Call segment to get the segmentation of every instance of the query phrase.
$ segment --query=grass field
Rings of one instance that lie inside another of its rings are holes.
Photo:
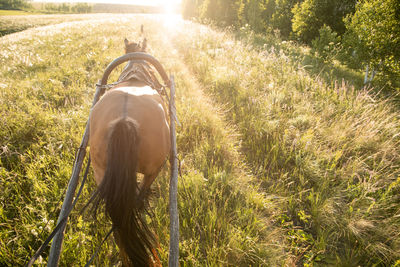
[[[25,11],[19,10],[0,10],[0,16],[4,16],[21,15],[31,15],[31,13]]]
[[[101,16],[92,14],[84,14],[79,15],[75,14],[61,15],[27,15],[23,16],[19,15],[5,16],[0,16],[0,36],[2,36],[17,32],[23,31],[28,29],[42,26],[59,24],[65,22],[79,21],[86,20],[93,20],[105,18],[112,16],[113,15],[102,14]],[[45,31],[47,29],[42,29]]]
[[[357,75],[332,71],[317,76],[302,65],[307,52],[293,44],[280,42],[276,37],[265,36],[265,47],[244,36],[239,39],[234,34],[183,21],[175,17],[118,15],[89,15],[85,16],[27,16],[31,29],[0,37],[0,173],[0,266],[22,266],[55,226],[62,196],[70,175],[75,151],[79,145],[94,92],[94,86],[108,63],[123,53],[123,38],[138,40],[140,25],[144,25],[150,53],[160,60],[168,72],[175,75],[177,91],[177,110],[182,126],[177,129],[178,147],[182,175],[179,179],[180,264],[186,266],[398,266],[400,257],[399,152],[400,131],[399,110],[390,99],[383,99],[359,86]],[[104,217],[96,225],[88,215],[79,213],[95,187],[91,178],[68,224],[60,266],[80,266],[86,263],[111,226]],[[168,258],[169,226],[167,192],[169,173],[166,167],[155,181],[151,206],[155,216],[149,220],[160,240],[159,256],[166,267]],[[95,262],[95,266],[106,266],[118,263],[117,249],[112,238],[106,242]],[[4,17],[0,20],[16,21],[15,17]],[[38,262],[46,262],[48,250]]]

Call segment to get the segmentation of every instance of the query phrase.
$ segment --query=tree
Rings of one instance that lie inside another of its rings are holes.
[[[68,4],[64,3],[63,2],[60,6],[59,4],[59,11],[65,13],[69,13],[70,11],[70,6]]]
[[[45,10],[51,12],[57,12],[58,10],[58,8],[56,4],[52,3],[46,3],[45,6]]]
[[[312,53],[323,60],[327,62],[332,60],[335,57],[339,50],[339,45],[340,39],[337,35],[337,33],[332,31],[330,27],[326,25],[325,25],[319,29],[319,37],[315,38],[312,42],[312,50],[311,48]]]
[[[184,19],[200,18],[199,17],[200,13],[199,12],[199,8],[201,5],[203,1],[201,0],[183,0],[182,5],[182,14]]]
[[[200,10],[200,18],[203,20],[211,20],[215,22],[218,22],[218,17],[220,9],[219,2],[218,0],[214,1],[215,0],[205,0],[202,4]]]
[[[240,14],[242,7],[242,1],[240,0],[219,0],[220,4],[221,18],[225,25],[230,26],[239,26],[239,20],[240,22],[239,15]]]
[[[281,30],[280,31],[281,35],[288,38],[292,30],[292,24],[293,14],[291,11],[295,5],[296,4],[301,2],[301,0],[276,0],[270,1],[272,0],[269,1],[274,3],[269,3],[269,7],[266,8],[268,9],[272,7],[274,8],[273,13],[270,21],[273,28]]]
[[[328,26],[339,35],[342,35],[346,29],[343,20],[344,17],[354,12],[355,8],[356,0],[305,0],[304,2],[296,4],[292,11],[293,13],[292,29],[294,33],[300,41],[310,44],[312,40],[318,36],[319,30],[324,24]]]
[[[265,5],[264,1],[258,0],[250,0],[246,3],[245,12],[244,10],[246,21],[250,26],[250,28],[256,32],[261,32],[266,29],[265,20],[263,16],[263,13],[265,9]]]
[[[73,6],[72,5],[71,11],[77,13],[90,13],[92,9],[92,6],[86,3],[78,3]]]
[[[217,25],[224,26],[239,26],[239,14],[241,10],[241,2],[243,1],[237,0],[204,0],[201,6],[200,11],[200,18],[203,20],[210,20],[216,22]]]
[[[356,11],[353,16],[348,16],[345,22],[348,32],[345,39],[345,44],[349,52],[358,55],[359,59],[365,64],[370,64],[376,69],[380,70],[384,73],[400,79],[400,2],[397,0],[366,0],[357,4]]]
[[[28,4],[26,0],[1,0],[0,3],[0,9],[21,9],[27,6],[28,6]]]

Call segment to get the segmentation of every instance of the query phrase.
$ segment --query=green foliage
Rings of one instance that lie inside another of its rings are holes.
[[[340,0],[237,0],[233,1],[221,0],[216,1],[206,0],[202,1],[186,0],[184,4],[184,18],[196,17],[206,23],[210,22],[219,26],[235,26],[238,30],[243,29],[247,32],[252,31],[256,34],[273,32],[286,39],[295,39],[310,46],[314,46],[313,52],[319,51],[318,56],[326,61],[335,58],[358,71],[368,65],[378,74],[378,82],[372,85],[377,86],[385,85],[392,90],[399,87],[400,81],[399,47],[400,43],[400,11],[399,2],[395,0],[363,1],[349,0],[344,1]],[[331,40],[323,40],[326,36],[320,36],[320,29],[324,29],[324,25],[328,26],[332,32],[336,33],[338,38],[331,46]],[[337,50],[341,48],[339,55]],[[328,55],[331,51],[334,54]]]
[[[58,11],[58,5],[51,3],[47,3],[44,5],[44,9],[47,11],[49,11],[53,12]]]
[[[324,25],[319,31],[319,37],[318,37],[312,41],[312,52],[318,57],[319,57],[325,61],[329,61],[333,59],[338,53],[339,51],[339,47],[338,47],[340,40],[340,38],[338,37],[336,32],[333,32],[329,26]]]
[[[377,1],[363,1],[358,4],[354,15],[346,18],[346,26],[348,30],[345,41],[345,46],[348,50],[347,54],[354,53],[359,60],[365,65],[370,63],[376,69],[381,71],[386,75],[390,75],[390,80],[399,82],[400,68],[400,5],[399,1],[393,0],[381,0]]]
[[[256,32],[260,32],[264,31],[266,27],[265,22],[263,16],[263,12],[265,9],[264,3],[263,1],[255,0],[250,0],[246,3],[245,14],[246,22],[247,22],[251,29],[255,31]]]
[[[325,0],[305,0],[305,1],[296,5],[292,11],[294,15],[292,29],[297,38],[303,42],[310,44],[312,40],[318,36],[319,29],[325,24],[331,27],[331,29],[341,35],[345,32],[345,28],[343,18],[348,14],[354,12],[355,0],[344,1],[338,0],[331,1]]]
[[[45,11],[47,11],[53,13],[69,13],[71,11],[71,7],[70,5],[66,3],[58,4],[50,3],[46,3],[44,6]]]
[[[24,8],[28,6],[28,2],[25,0],[1,0],[0,3],[0,9],[5,9],[7,10],[12,9],[10,10],[20,9]]]
[[[67,3],[62,3],[59,8],[59,12],[60,11],[64,13],[69,13],[71,8]],[[90,12],[85,12],[88,13]]]
[[[309,42],[317,36],[318,29],[322,26],[320,21],[318,21],[319,16],[318,16],[316,7],[314,4],[315,0],[306,0],[301,4],[296,4],[292,11],[294,15],[292,28],[295,35],[301,40],[305,42]]]
[[[292,30],[292,25],[293,13],[291,12],[295,5],[295,4],[300,2],[300,0],[270,0],[270,2],[275,2],[275,6],[274,11],[271,18],[271,25],[274,29],[278,29],[283,37],[289,37]]]
[[[237,26],[239,21],[238,19],[241,5],[241,1],[235,0],[237,1],[225,0],[205,0],[201,3],[200,12],[200,19],[207,21],[212,21],[221,26]]]
[[[42,6],[46,12],[51,13],[91,13],[92,9],[92,5],[85,3],[78,3],[74,4],[64,3],[56,4],[58,3],[47,3]]]
[[[71,7],[71,11],[74,13],[90,13],[92,9],[92,6],[90,4],[86,3],[78,3],[76,4]]]
[[[355,34],[348,30],[343,36],[341,42],[342,48],[338,56],[341,62],[342,62],[348,66],[353,69],[360,69],[365,67],[365,62],[368,57],[367,53],[367,49],[365,46]]]

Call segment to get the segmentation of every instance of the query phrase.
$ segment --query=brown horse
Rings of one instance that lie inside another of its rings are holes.
[[[145,62],[130,61],[119,78],[119,84],[108,91],[104,95],[94,107],[90,117],[90,153],[92,160],[95,180],[98,186],[96,193],[93,198],[95,210],[101,203],[105,203],[105,210],[111,218],[114,229],[114,236],[119,247],[123,265],[128,266],[147,266],[158,265],[159,261],[155,249],[158,245],[155,237],[148,227],[144,215],[144,203],[147,196],[147,192],[161,169],[170,151],[170,133],[166,110],[162,98],[154,88],[159,85],[152,71]],[[146,39],[138,43],[130,42],[125,39],[125,52],[145,52],[146,46]],[[142,173],[144,177],[140,185],[137,180],[137,173]]]

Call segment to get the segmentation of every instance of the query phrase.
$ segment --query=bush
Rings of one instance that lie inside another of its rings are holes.
[[[307,0],[300,4],[296,4],[292,11],[294,15],[292,22],[292,29],[297,38],[302,41],[306,43],[310,43],[318,34],[318,29],[320,28],[321,24],[316,7],[314,4],[315,0]]]
[[[319,37],[315,38],[312,42],[312,53],[325,61],[329,61],[333,59],[338,53],[339,49],[340,37],[338,37],[336,32],[332,31],[330,27],[326,25],[325,25],[319,29]]]
[[[324,24],[330,26],[332,30],[336,32],[341,36],[346,30],[343,20],[346,15],[354,12],[355,8],[355,1],[353,0],[344,1],[338,0],[306,0],[300,4],[296,4],[292,11],[294,15],[292,22],[292,30],[299,40],[308,44],[318,36],[319,30]]]
[[[290,37],[289,36],[292,30],[292,24],[293,14],[291,11],[297,2],[300,2],[297,0],[274,0],[276,1],[271,1],[269,2],[274,2],[274,13],[272,14],[271,23],[272,27],[279,30],[282,36],[286,37]]]

